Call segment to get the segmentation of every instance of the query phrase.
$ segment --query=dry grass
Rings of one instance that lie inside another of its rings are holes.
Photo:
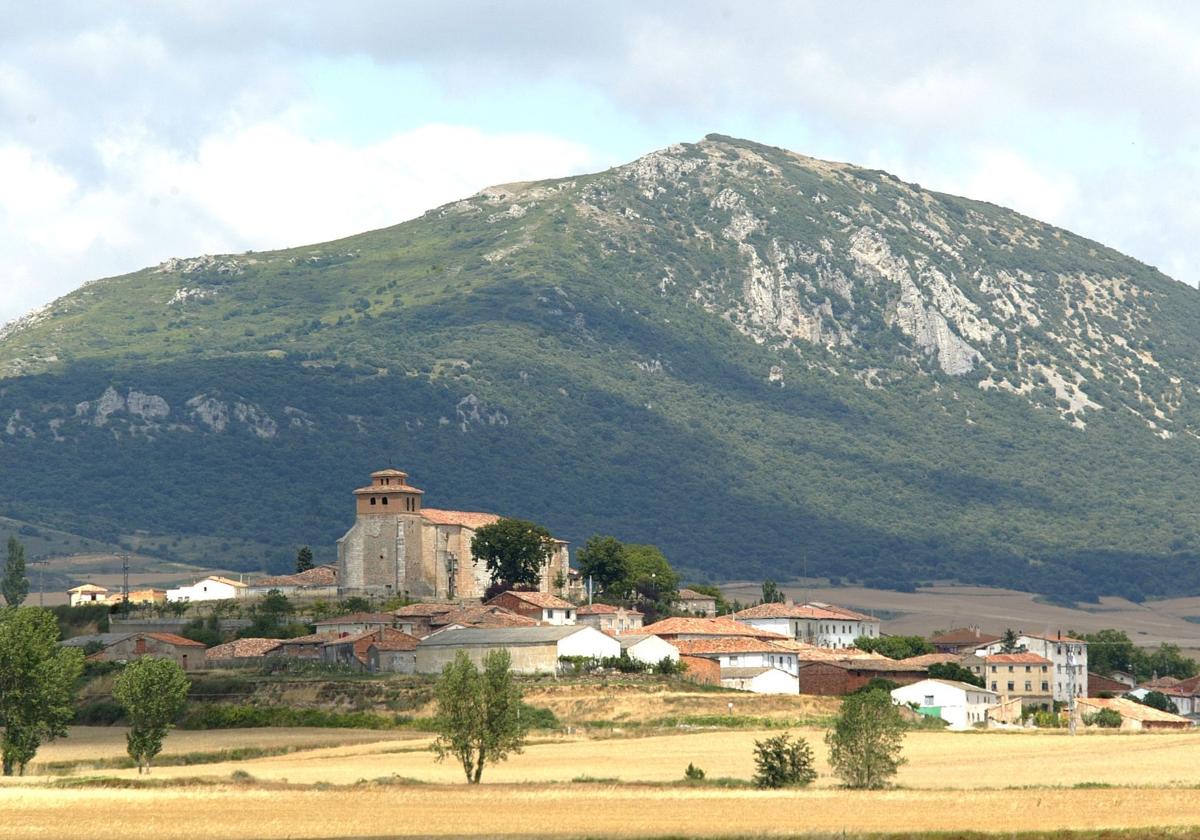
[[[776,719],[807,720],[830,718],[840,707],[840,698],[805,695],[758,695],[742,692],[686,691],[666,690],[652,684],[594,686],[590,685],[547,684],[527,688],[524,699],[531,705],[548,708],[564,723],[577,724],[592,720],[610,721],[619,726],[624,723],[639,724],[679,717],[729,714],[731,703],[733,715]]]
[[[1069,786],[1092,783],[1122,786],[1200,786],[1200,764],[1193,759],[1200,747],[1200,734],[1089,734],[1072,739],[1061,733],[917,733],[908,735],[904,751],[908,761],[897,778],[898,785],[913,789],[984,789],[1017,786]],[[678,781],[689,761],[703,768],[710,777],[751,778],[753,742],[765,733],[752,731],[712,731],[631,738],[589,739],[581,736],[554,738],[529,746],[524,753],[485,771],[484,783],[566,783],[579,776],[657,783]],[[360,780],[397,775],[432,783],[453,784],[462,780],[462,770],[449,762],[437,763],[425,748],[429,738],[413,738],[308,750],[284,755],[190,767],[164,767],[154,771],[157,778],[208,776],[226,778],[237,769],[269,782],[351,784]],[[811,742],[822,774],[815,787],[828,789],[838,785],[826,765],[822,730],[796,730]],[[111,772],[116,776],[137,775],[131,770]]]
[[[958,831],[988,829],[1011,831],[1193,825],[1200,823],[1195,790],[1069,790],[1022,793],[1007,791],[903,791],[860,793],[830,790],[775,792],[585,786],[483,786],[473,789],[463,786],[370,788],[349,790],[260,790],[242,787],[145,790],[0,788],[0,836],[8,838],[74,837],[78,840],[107,839],[119,824],[121,837],[181,840],[202,836],[216,840],[367,837],[500,837],[793,836],[802,832]]]
[[[392,741],[405,735],[394,731],[354,730],[315,728],[255,728],[251,729],[195,731],[173,730],[164,742],[163,756],[200,752],[211,752],[249,746],[267,749],[334,746],[369,743],[382,740]],[[38,752],[31,768],[35,773],[39,764],[74,761],[83,762],[118,758],[125,755],[125,727],[71,727],[69,736],[44,745]]]
[[[107,837],[118,821],[128,837],[180,838],[197,836],[197,826],[210,838],[319,838],[415,836],[765,836],[815,832],[943,831],[1018,831],[1200,825],[1200,766],[1193,759],[1200,746],[1200,733],[1066,735],[1058,733],[910,733],[905,743],[906,764],[897,780],[901,788],[872,794],[839,790],[825,763],[822,730],[802,730],[814,748],[823,774],[812,790],[777,793],[738,789],[674,786],[690,761],[705,769],[710,777],[749,778],[752,773],[751,747],[759,731],[712,731],[625,738],[558,737],[531,744],[523,754],[487,771],[481,787],[468,789],[455,765],[435,763],[423,737],[404,739],[397,734],[274,729],[172,734],[167,743],[175,749],[301,743],[324,736],[342,743],[277,756],[199,766],[156,768],[152,779],[188,785],[155,789],[49,788],[30,778],[0,784],[0,837]],[[122,751],[121,730],[82,730],[74,755],[102,756]],[[397,776],[431,784],[376,786],[355,783]],[[628,784],[570,784],[578,776],[619,779]],[[248,773],[256,782],[237,786],[229,781],[234,772]],[[136,780],[135,771],[108,771],[105,776]]]

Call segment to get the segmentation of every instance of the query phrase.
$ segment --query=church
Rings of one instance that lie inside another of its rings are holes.
[[[384,469],[371,474],[371,485],[354,490],[356,522],[337,543],[339,593],[384,596],[400,595],[415,599],[460,601],[481,599],[490,582],[485,563],[475,564],[470,545],[477,529],[500,520],[496,514],[427,508],[423,506],[423,491],[409,484],[407,473],[396,469]],[[553,552],[540,577],[540,591],[562,595],[569,577],[568,543],[555,539]]]

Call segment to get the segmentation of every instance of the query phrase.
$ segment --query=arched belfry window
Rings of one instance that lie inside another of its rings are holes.
[[[370,505],[376,505],[377,501],[376,497],[370,497]]]

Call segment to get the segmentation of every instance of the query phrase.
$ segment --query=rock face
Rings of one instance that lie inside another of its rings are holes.
[[[657,544],[696,577],[791,577],[805,554],[819,573],[892,584],[948,578],[1053,591],[1144,595],[1183,585],[1200,593],[1200,527],[1187,504],[1200,490],[1200,293],[1108,248],[991,204],[930,192],[886,173],[812,158],[746,141],[716,137],[674,145],[604,172],[554,181],[495,186],[400,225],[336,242],[275,252],[176,259],[130,275],[97,281],[0,330],[0,509],[55,516],[60,489],[43,471],[87,468],[95,483],[80,525],[108,533],[188,534],[261,550],[245,562],[277,562],[299,540],[329,547],[346,526],[329,503],[382,460],[399,459],[443,481],[439,494],[536,519],[576,543],[599,531]],[[206,499],[135,491],[162,484],[183,463],[193,468]]]

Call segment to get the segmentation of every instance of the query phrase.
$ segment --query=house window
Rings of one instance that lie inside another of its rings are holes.
[[[1031,671],[1031,666],[1027,665],[1026,664],[1025,669],[1026,673],[1030,673]]]
[[[383,505],[387,505],[389,500],[388,501],[388,497],[384,496],[386,497],[382,497],[382,503]]]
[[[1014,666],[1010,665],[1008,667],[1008,671],[1009,673],[1013,673],[1014,671]]]
[[[934,701],[935,699],[933,695],[925,695],[924,700],[924,706],[932,706],[935,704]]]
[[[1041,689],[1044,693],[1045,692],[1049,690],[1049,683],[1045,681],[1044,680],[1041,684]]]
[[[1013,691],[1014,689],[1014,682],[1010,680],[1007,684],[1007,690],[1009,691]]]
[[[1026,681],[1024,685],[1025,692],[1026,691],[1031,691],[1032,689],[1032,684],[1030,681]]]
[[[994,680],[991,684],[991,690],[996,691],[997,689],[997,684]]]
[[[370,497],[370,505],[373,505],[372,506],[377,504],[377,500],[376,497]]]

